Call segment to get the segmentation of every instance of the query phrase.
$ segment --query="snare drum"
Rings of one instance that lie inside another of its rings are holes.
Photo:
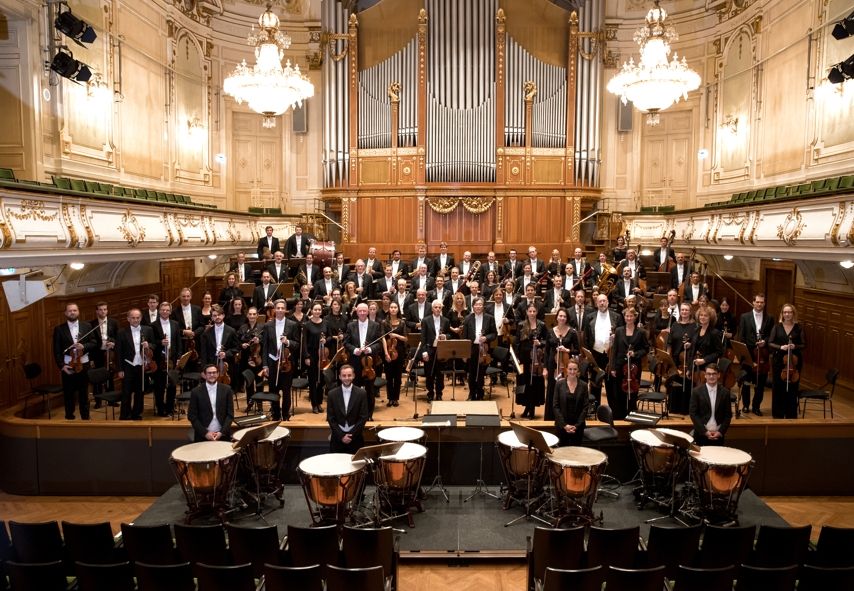
[[[267,437],[247,446],[247,456],[251,465],[251,471],[255,473],[249,475],[249,482],[244,483],[250,489],[255,488],[254,480],[257,475],[259,493],[276,493],[277,498],[282,502],[281,494],[283,487],[281,475],[290,434],[290,430],[278,425],[271,434]],[[239,442],[247,431],[245,429],[234,433],[234,440]],[[245,470],[241,470],[242,475],[245,476]]]
[[[737,521],[737,507],[740,496],[745,487],[754,463],[750,454],[735,448],[719,446],[702,446],[700,452],[690,452],[690,459],[693,479],[698,491],[700,509],[704,517],[710,521]]]
[[[422,429],[411,427],[392,427],[383,429],[377,432],[377,436],[380,441],[387,442],[406,442],[423,444],[425,437],[425,433]]]
[[[187,522],[199,514],[211,511],[223,514],[227,508],[233,491],[239,456],[230,442],[220,441],[206,441],[181,446],[173,451],[170,458],[170,463],[177,480],[185,495],[188,506]]]
[[[299,463],[298,472],[310,513],[315,524],[334,522],[342,523],[348,518],[364,484],[365,470],[365,462],[352,462],[352,455],[341,453],[326,453],[306,459]]]
[[[313,255],[313,264],[319,265],[321,269],[327,266],[331,266],[334,260],[335,254],[335,241],[324,241],[312,240],[310,246],[309,252]]]

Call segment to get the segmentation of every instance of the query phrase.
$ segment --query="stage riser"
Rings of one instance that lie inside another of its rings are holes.
[[[0,467],[0,488],[11,494],[159,495],[176,483],[168,461],[172,450],[187,443],[188,430],[178,425],[144,428],[125,427],[89,428],[67,425],[56,427],[41,425],[34,428],[6,429],[0,436],[3,452]],[[726,444],[750,452],[756,464],[749,481],[750,488],[759,495],[854,495],[854,473],[848,468],[845,450],[850,449],[854,436],[850,424],[765,426],[734,425]],[[488,484],[497,485],[505,479],[494,442],[503,428],[483,430],[460,428],[445,430],[441,446],[441,474],[446,485],[474,485],[479,469],[480,437],[483,441],[483,477]],[[298,483],[297,467],[302,459],[328,451],[327,431],[319,428],[294,428],[286,457],[285,479],[289,483]],[[619,440],[601,448],[609,457],[608,472],[623,481],[631,479],[637,468],[629,440],[630,429],[622,427]],[[432,431],[423,481],[429,484],[436,472],[437,445]],[[368,432],[368,442],[375,440],[375,433]]]

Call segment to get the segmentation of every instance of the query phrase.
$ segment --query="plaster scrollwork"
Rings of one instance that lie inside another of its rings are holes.
[[[67,204],[62,204],[61,209],[63,222],[68,232],[69,246],[73,248],[76,248],[80,246],[78,235],[75,229],[71,214],[69,210],[72,207]]]
[[[755,210],[757,211],[752,212],[753,217],[753,221],[748,238],[750,244],[755,245],[755,238],[758,227],[762,216],[759,210]]]
[[[6,207],[6,212],[7,216],[13,219],[21,221],[42,221],[51,222],[57,219],[58,211],[51,214],[46,214],[45,202],[40,200],[21,200],[18,213],[14,211],[10,208]]]
[[[227,235],[233,244],[237,244],[240,240],[241,234],[235,222],[232,218],[229,218],[226,230]]]
[[[8,249],[11,247],[13,240],[11,231],[8,223],[4,220],[0,220],[0,236],[2,236],[2,245],[0,248],[4,249]]]
[[[139,222],[134,214],[129,209],[123,214],[121,223],[118,227],[118,229],[130,247],[135,247],[144,241],[146,232],[144,226]]]
[[[79,205],[79,211],[80,219],[86,234],[86,240],[85,247],[90,248],[95,244],[95,237],[90,218],[87,210],[86,205]]]
[[[161,220],[167,236],[168,246],[172,246],[175,242],[174,235],[172,229],[172,224],[170,223],[172,214],[164,214]]]
[[[846,213],[845,202],[840,202],[835,212],[834,218],[830,234],[831,243],[835,246],[840,246],[840,229]]]
[[[688,223],[682,231],[681,236],[682,240],[687,241],[691,241],[693,238],[695,230],[695,222],[693,218],[690,218]]]
[[[797,240],[806,226],[801,213],[797,208],[793,208],[786,218],[783,223],[777,226],[777,237],[781,239],[788,246],[794,246]]]

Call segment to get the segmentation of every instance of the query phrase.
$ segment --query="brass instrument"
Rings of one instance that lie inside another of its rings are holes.
[[[617,273],[617,269],[606,262],[602,263],[603,268],[597,285],[599,294],[609,295],[612,290],[614,289],[619,278],[619,274]]]
[[[472,279],[475,274],[477,274],[481,266],[481,261],[475,261],[470,267],[462,283],[468,284]]]

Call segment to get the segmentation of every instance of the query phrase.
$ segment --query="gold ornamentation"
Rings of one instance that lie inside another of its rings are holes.
[[[95,239],[94,232],[92,228],[91,223],[87,214],[86,207],[85,205],[80,205],[80,216],[81,222],[85,230],[87,238],[87,241],[85,245],[88,248],[94,246]]]
[[[468,212],[475,214],[480,214],[489,210],[494,201],[494,197],[428,197],[427,202],[431,209],[437,213],[448,214],[452,212],[461,204]]]
[[[174,237],[169,219],[170,214],[165,214],[161,219],[162,224],[166,230],[168,243],[168,246],[172,246],[175,242]]]
[[[462,197],[460,200],[464,208],[471,213],[476,214],[482,214],[489,210],[495,199],[491,197]]]
[[[524,92],[525,96],[524,99],[526,102],[533,101],[537,94],[538,90],[536,84],[532,81],[529,80],[524,83]]]
[[[79,240],[71,218],[68,204],[63,204],[61,209],[62,213],[62,217],[67,229],[69,238],[69,247],[79,247]]]
[[[575,220],[580,220],[581,218],[580,205],[581,207],[581,197],[576,195],[572,199],[573,216],[572,219]],[[576,243],[580,243],[580,224],[574,223],[572,229],[571,240]]]
[[[806,226],[802,215],[797,208],[793,208],[783,223],[777,226],[777,237],[784,241],[787,246],[794,246],[797,240]]]
[[[139,222],[132,212],[128,209],[123,216],[120,226],[118,228],[124,238],[128,242],[128,246],[135,247],[145,239],[145,228]]]
[[[12,243],[12,234],[8,224],[4,221],[0,221],[0,234],[2,234],[2,238],[3,240],[2,245],[2,249],[7,249],[11,247]]]
[[[431,197],[426,200],[432,210],[438,213],[446,214],[450,213],[456,209],[459,203],[458,199],[454,197]]]
[[[753,211],[753,222],[748,239],[751,244],[755,245],[755,237],[757,229],[761,219],[761,214],[759,210]]]
[[[839,233],[840,228],[845,215],[846,208],[844,202],[840,202],[834,218],[830,235],[830,240],[834,246],[840,246]]]
[[[58,212],[48,215],[45,211],[45,202],[38,200],[22,200],[19,206],[20,213],[14,212],[9,208],[6,209],[7,216],[17,220],[50,221],[55,221],[57,217]]]
[[[227,227],[226,232],[230,239],[233,244],[237,244],[241,238],[241,234],[236,225],[233,219],[229,218]]]
[[[690,218],[686,228],[683,229],[681,236],[683,240],[688,241],[692,241],[695,230],[695,223],[693,218]]]
[[[401,86],[400,82],[392,82],[388,88],[388,95],[391,103],[399,103],[400,100]]]

